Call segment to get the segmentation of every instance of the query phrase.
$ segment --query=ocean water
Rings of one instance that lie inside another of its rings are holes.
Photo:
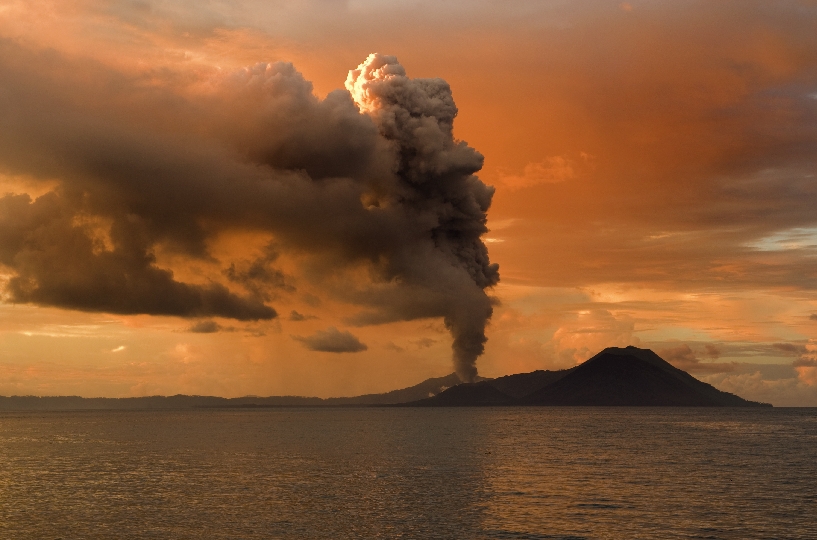
[[[569,539],[602,538],[817,539],[817,409],[509,408],[419,409],[397,408],[32,412],[0,414],[0,539],[170,538],[245,539],[262,538],[438,538]]]

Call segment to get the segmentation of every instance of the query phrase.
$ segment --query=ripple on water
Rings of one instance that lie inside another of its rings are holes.
[[[593,538],[817,538],[817,410],[530,408],[466,409],[300,409],[3,413],[0,418],[0,538],[434,538],[588,539]]]

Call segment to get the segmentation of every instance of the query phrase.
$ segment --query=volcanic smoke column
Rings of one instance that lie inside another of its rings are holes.
[[[463,142],[453,138],[453,122],[457,112],[449,85],[442,79],[409,79],[394,56],[371,54],[358,68],[350,71],[345,84],[359,108],[373,119],[381,134],[392,146],[395,162],[396,185],[385,203],[411,215],[415,223],[427,224],[415,242],[394,254],[391,261],[396,275],[433,293],[435,309],[441,315],[453,338],[453,353],[456,372],[463,381],[473,381],[477,374],[476,360],[484,351],[486,325],[492,313],[491,300],[484,291],[499,281],[498,265],[490,263],[487,249],[480,237],[487,232],[486,219],[494,190],[473,175],[482,168],[483,156]]]

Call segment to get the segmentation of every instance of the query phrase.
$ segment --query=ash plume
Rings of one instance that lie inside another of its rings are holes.
[[[374,54],[349,74],[345,87],[320,100],[302,75],[289,63],[258,64],[233,73],[216,73],[185,86],[186,78],[162,71],[150,72],[148,81],[112,67],[0,40],[0,173],[55,184],[37,199],[21,193],[0,194],[0,271],[9,276],[1,293],[7,301],[90,311],[171,315],[200,319],[223,317],[249,321],[277,317],[271,302],[297,288],[276,266],[279,253],[292,252],[309,255],[314,274],[341,275],[344,269],[367,268],[371,279],[328,292],[363,309],[345,322],[360,325],[441,317],[452,334],[455,369],[462,380],[472,380],[486,340],[484,330],[493,310],[486,289],[499,282],[498,270],[482,241],[493,190],[473,175],[482,167],[482,155],[452,136],[456,110],[449,87],[442,79],[410,79],[394,57]],[[185,283],[160,263],[156,253],[171,254],[174,261],[215,261],[209,246],[231,230],[269,234],[276,243],[257,259],[217,260],[222,269],[198,283]]]
[[[421,284],[434,293],[446,325],[452,335],[455,370],[463,381],[472,381],[477,375],[476,360],[484,350],[486,324],[492,313],[491,302],[483,290],[499,281],[498,265],[490,263],[486,246],[480,238],[486,231],[486,215],[494,191],[473,175],[482,168],[483,157],[464,142],[453,138],[453,122],[457,112],[449,85],[442,79],[409,79],[394,56],[373,54],[348,75],[346,86],[359,107],[373,119],[381,134],[391,145],[395,158],[396,181],[385,203],[416,215],[418,221],[430,224],[416,245],[408,245],[388,261],[387,274],[402,277],[410,283]]]

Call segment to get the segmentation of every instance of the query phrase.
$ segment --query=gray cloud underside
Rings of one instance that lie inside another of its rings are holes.
[[[312,335],[304,337],[300,336],[291,336],[296,340],[302,343],[307,349],[315,351],[335,353],[348,353],[365,351],[369,348],[356,337],[348,331],[340,331],[333,327],[329,327],[327,330],[319,331]]]
[[[222,330],[224,328],[219,324],[212,320],[203,320],[195,323],[188,328],[187,327],[187,331],[193,333],[216,333]]]

